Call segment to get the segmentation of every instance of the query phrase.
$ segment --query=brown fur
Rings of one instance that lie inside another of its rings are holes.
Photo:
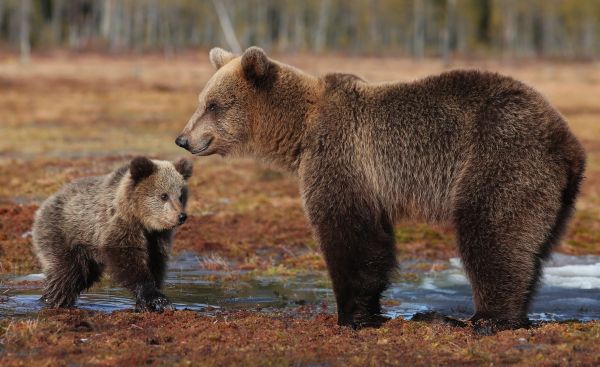
[[[472,286],[476,312],[472,321],[493,322],[502,328],[527,325],[527,309],[539,278],[542,261],[560,238],[572,210],[584,170],[585,156],[582,147],[570,131],[564,118],[534,89],[509,77],[481,71],[454,71],[408,83],[369,83],[351,74],[329,74],[317,79],[294,68],[270,59],[260,49],[252,47],[239,58],[222,50],[211,51],[211,60],[218,69],[199,96],[200,105],[178,139],[178,144],[198,155],[252,154],[298,174],[305,209],[325,256],[336,296],[340,324],[359,326],[380,324],[380,296],[388,283],[388,275],[395,265],[393,223],[402,217],[454,224],[458,235],[458,248]]]
[[[160,311],[169,305],[169,301],[159,290],[163,284],[174,228],[185,221],[184,211],[187,199],[187,180],[192,174],[191,162],[185,158],[176,162],[154,161],[139,156],[129,164],[108,175],[81,179],[67,185],[54,195],[45,201],[36,214],[33,230],[34,249],[46,276],[45,288],[42,300],[52,307],[72,307],[81,292],[97,282],[106,268],[113,278],[135,294],[137,309]]]

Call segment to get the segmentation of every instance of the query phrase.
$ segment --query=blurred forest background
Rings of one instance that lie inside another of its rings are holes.
[[[259,45],[269,51],[288,52],[338,52],[356,54],[394,54],[416,58],[439,57],[447,61],[454,57],[477,57],[577,59],[594,59],[600,55],[600,0],[311,0],[305,1],[283,0],[0,0],[0,43],[3,48],[20,52],[23,61],[27,62],[31,49],[47,49],[59,46],[74,50],[97,50],[115,52],[164,52],[168,56],[189,48],[206,48],[221,44],[237,52],[250,45]]]

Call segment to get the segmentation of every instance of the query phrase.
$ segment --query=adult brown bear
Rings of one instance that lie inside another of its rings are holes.
[[[336,296],[339,324],[359,327],[382,323],[380,297],[388,284],[388,277],[395,264],[393,222],[401,217],[453,224],[457,232],[458,248],[472,287],[476,312],[472,319],[475,325],[494,325],[495,329],[522,327],[528,324],[527,309],[539,279],[542,262],[559,239],[570,216],[584,171],[585,157],[582,147],[570,131],[563,117],[535,90],[511,78],[488,72],[472,71],[454,71],[408,83],[368,83],[354,75],[330,74],[318,78],[271,59],[259,48],[251,47],[239,57],[217,48],[210,51],[210,60],[217,70],[199,96],[199,106],[175,143],[196,155],[249,154],[273,162],[298,175],[305,209],[324,254]]]

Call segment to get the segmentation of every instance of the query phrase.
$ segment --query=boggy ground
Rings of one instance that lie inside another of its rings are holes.
[[[396,320],[377,330],[352,331],[338,328],[332,315],[307,307],[283,314],[232,312],[203,315],[184,310],[157,315],[117,312],[110,315],[85,311],[43,311],[36,319],[0,320],[0,365],[81,363],[103,365],[122,365],[126,363],[239,365],[244,364],[330,364],[334,365],[417,364],[599,364],[597,349],[600,328],[598,323],[549,324],[536,329],[504,332],[492,337],[477,337],[467,330]],[[196,96],[213,71],[204,52],[184,55],[169,60],[156,56],[111,58],[106,56],[53,53],[36,56],[28,67],[19,65],[16,58],[8,56],[0,60],[0,258],[0,274],[23,274],[40,271],[31,251],[30,230],[34,212],[43,199],[73,178],[106,173],[139,154],[171,159],[186,154],[172,142],[195,108]],[[191,181],[190,218],[177,234],[173,252],[194,251],[200,255],[224,259],[229,266],[261,273],[286,275],[301,272],[325,272],[324,264],[304,217],[294,177],[248,159],[209,158],[195,159],[195,174]],[[571,254],[600,254],[600,104],[600,64],[523,63],[507,65],[493,63],[459,64],[455,67],[475,67],[501,71],[534,85],[563,112],[588,151],[587,176],[574,220],[559,251]],[[408,80],[445,70],[438,62],[371,58],[281,56],[284,60],[318,75],[330,71],[350,71],[373,81]],[[456,255],[451,229],[410,222],[397,225],[398,255],[404,259],[444,260]]]
[[[535,329],[499,333],[493,337],[477,337],[467,330],[452,330],[447,327],[395,319],[378,329],[365,329],[357,331],[337,326],[334,316],[300,308],[289,313],[268,315],[242,311],[205,316],[189,311],[166,312],[162,314],[138,314],[131,312],[118,312],[113,314],[91,313],[79,310],[43,312],[38,320],[4,323],[4,349],[0,355],[0,362],[3,366],[72,365],[120,366],[151,365],[279,366],[290,365],[346,366],[419,365],[504,365],[512,364],[530,365],[599,365],[600,322],[555,324],[547,324]]]

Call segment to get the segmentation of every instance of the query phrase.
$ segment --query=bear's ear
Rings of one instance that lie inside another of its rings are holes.
[[[274,64],[269,59],[265,52],[261,48],[253,46],[247,49],[242,55],[241,60],[242,69],[245,77],[256,85],[264,84],[265,81],[269,80],[273,73],[273,68]]]
[[[216,48],[211,49],[209,53],[209,59],[214,68],[218,70],[219,69],[233,59],[235,56],[234,54],[227,51],[218,47],[214,47]]]
[[[193,170],[193,165],[191,160],[187,158],[180,158],[180,159],[172,163],[174,164],[176,170],[182,175],[185,180],[187,180],[192,176]]]
[[[135,157],[131,162],[129,168],[132,180],[136,183],[140,182],[143,179],[150,176],[156,169],[156,165],[149,159],[145,157]]]

